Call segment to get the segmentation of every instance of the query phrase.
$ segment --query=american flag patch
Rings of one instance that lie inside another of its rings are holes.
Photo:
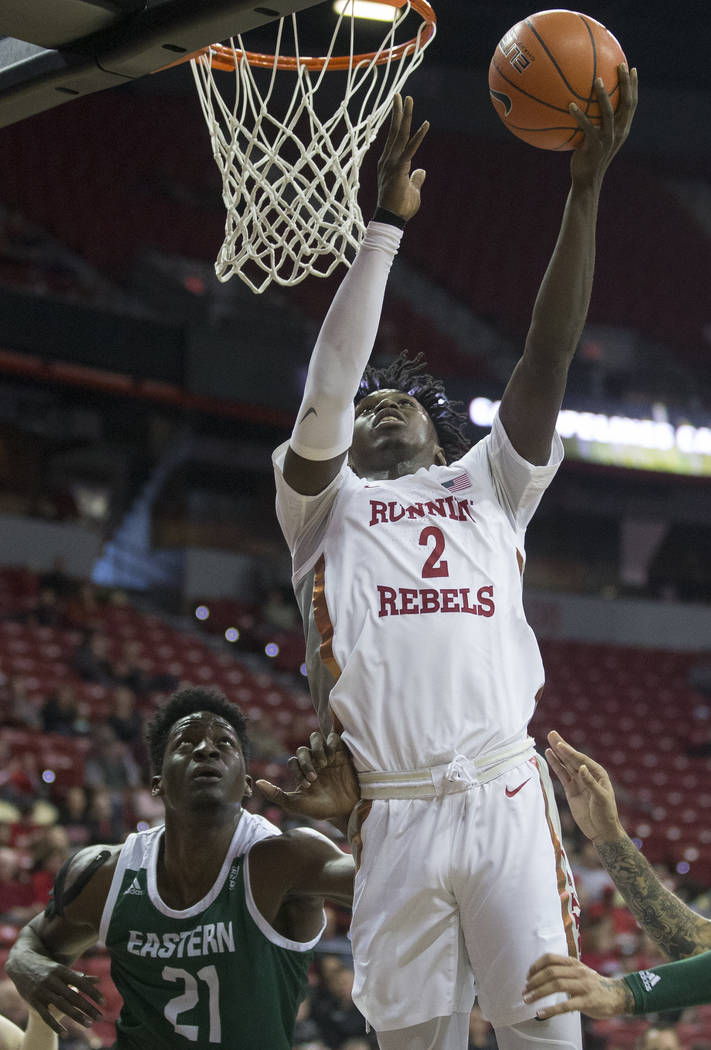
[[[466,472],[449,480],[441,482],[442,486],[453,492],[461,491],[471,486],[471,480],[468,474]]]

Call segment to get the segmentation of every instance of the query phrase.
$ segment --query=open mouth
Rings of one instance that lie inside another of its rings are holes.
[[[387,408],[380,411],[376,416],[374,422],[374,427],[378,427],[382,424],[400,423],[404,423],[405,421],[402,415],[392,409]]]
[[[193,772],[191,779],[195,781],[205,782],[221,780],[221,773],[215,767],[202,767]]]

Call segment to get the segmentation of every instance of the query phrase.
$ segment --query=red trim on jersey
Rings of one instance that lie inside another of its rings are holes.
[[[333,628],[325,596],[325,558],[322,554],[315,567],[312,603],[315,623],[321,637],[320,658],[335,680],[341,676],[341,670],[332,652]]]
[[[558,891],[561,903],[561,915],[564,927],[569,956],[573,958],[579,958],[578,943],[578,920],[574,910],[576,902],[570,892],[567,874],[563,859],[563,852],[560,840],[550,816],[549,800],[542,781],[539,776],[539,780],[544,800],[546,820],[554,850]]]

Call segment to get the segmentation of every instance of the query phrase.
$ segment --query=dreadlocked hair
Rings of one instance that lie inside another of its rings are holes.
[[[411,359],[405,349],[392,363],[382,368],[366,367],[355,397],[355,404],[378,389],[398,390],[415,398],[422,406],[431,418],[447,463],[457,461],[472,445],[466,434],[465,429],[468,419],[463,402],[449,400],[442,381],[436,379],[425,371],[427,363],[422,351]]]

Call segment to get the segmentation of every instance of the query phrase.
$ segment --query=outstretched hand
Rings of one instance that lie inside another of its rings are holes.
[[[396,94],[393,102],[389,132],[382,154],[378,162],[378,205],[406,220],[412,218],[420,208],[420,191],[426,176],[424,169],[417,169],[410,174],[411,161],[429,129],[429,122],[425,121],[415,133],[411,135],[413,100],[409,96],[403,101],[400,95]]]
[[[321,733],[311,733],[310,747],[303,746],[298,749],[296,755],[289,759],[288,766],[297,779],[297,789],[288,792],[263,779],[257,780],[257,785],[267,799],[277,805],[290,815],[317,820],[346,820],[361,797],[356,774],[349,754],[337,733],[331,732],[325,741]]]
[[[7,970],[20,994],[48,1027],[61,1036],[67,1036],[67,1030],[61,1022],[61,1018],[66,1015],[85,1027],[103,1019],[98,1005],[104,1005],[105,1000],[98,987],[98,977],[75,970],[71,967],[32,953],[31,959],[22,966],[8,964]]]
[[[543,1007],[535,1015],[542,1020],[567,1012],[579,1011],[595,1019],[610,1018],[634,1011],[634,997],[622,979],[605,978],[575,958],[550,954],[546,954],[537,960],[529,970],[523,996],[525,1002],[530,1003],[554,994],[565,993],[569,998],[554,1005]]]
[[[612,103],[601,78],[595,80],[595,92],[600,106],[601,122],[599,127],[595,127],[575,103],[570,104],[569,110],[584,134],[584,141],[573,153],[571,159],[571,176],[574,182],[600,182],[610,162],[628,137],[638,100],[638,81],[636,69],[628,70],[626,65],[622,64],[618,68],[620,99],[617,111],[613,111]]]
[[[582,832],[591,840],[612,841],[626,835],[619,818],[614,792],[608,775],[604,767],[570,745],[555,730],[547,734],[550,747],[545,750],[546,758],[563,786],[572,815]]]

